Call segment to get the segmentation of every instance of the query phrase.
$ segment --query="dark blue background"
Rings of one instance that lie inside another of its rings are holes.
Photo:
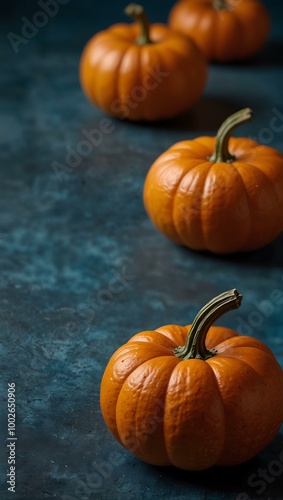
[[[267,342],[283,368],[283,327],[282,304],[274,304],[274,290],[283,291],[283,237],[256,253],[223,257],[193,252],[175,245],[156,231],[145,214],[142,202],[143,182],[148,169],[157,156],[177,141],[206,134],[213,135],[223,119],[240,108],[250,106],[254,111],[254,120],[235,134],[256,137],[283,152],[283,133],[272,133],[270,123],[275,114],[283,113],[282,1],[265,1],[271,13],[273,25],[269,41],[262,53],[247,63],[223,66],[211,65],[206,90],[200,102],[184,116],[154,125],[134,124],[111,119],[112,130],[76,168],[59,179],[52,166],[54,161],[65,163],[68,146],[76,150],[85,130],[98,129],[104,114],[86,101],[78,82],[78,66],[81,52],[88,39],[97,31],[126,18],[122,11],[126,2],[71,1],[60,7],[59,12],[15,53],[7,36],[11,32],[21,35],[23,15],[30,20],[40,9],[36,1],[1,2],[0,92],[1,110],[1,216],[0,237],[1,293],[0,306],[1,414],[0,418],[1,498],[30,499],[156,499],[183,500],[231,498],[237,500],[282,498],[283,472],[275,476],[283,449],[282,430],[270,446],[249,463],[230,469],[213,469],[200,473],[187,473],[170,468],[158,468],[142,463],[117,444],[106,429],[99,408],[99,384],[106,364],[112,353],[134,333],[169,323],[188,324],[204,303],[222,291],[235,287],[245,296],[241,309],[229,314],[221,323]],[[17,430],[16,494],[7,492],[7,382],[16,382]],[[144,1],[151,21],[165,21],[173,1],[154,2]],[[248,484],[249,477],[261,468],[270,472],[264,493],[256,493],[259,488]],[[129,276],[121,282],[121,273]]]

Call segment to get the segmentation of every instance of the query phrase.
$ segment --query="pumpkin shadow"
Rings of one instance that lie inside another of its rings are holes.
[[[238,264],[238,263],[250,266],[261,266],[267,268],[279,267],[283,267],[283,232],[278,238],[268,245],[260,249],[254,251],[248,252],[241,252],[222,256],[218,255],[213,255],[214,258],[229,261]]]
[[[184,246],[181,247],[181,251],[185,253],[193,253],[213,260],[230,262],[236,264],[251,266],[259,266],[267,268],[283,267],[283,232],[276,240],[262,248],[254,251],[240,252],[228,254],[215,254],[208,251],[199,251],[190,249]]]
[[[211,131],[215,134],[221,124],[225,119],[246,105],[242,102],[233,100],[227,100],[216,97],[204,95],[193,108],[181,115],[166,122],[160,122],[156,125],[165,129],[184,130],[184,131],[197,132]]]
[[[278,433],[269,447],[268,447],[259,455],[245,463],[240,465],[229,467],[214,467],[204,471],[191,472],[180,470],[174,467],[153,467],[158,474],[162,476],[162,482],[166,489],[166,482],[169,489],[173,481],[178,491],[178,483],[182,483],[199,490],[200,497],[203,492],[203,498],[206,497],[205,490],[207,489],[209,493],[220,493],[236,500],[242,500],[280,498],[279,493],[282,493],[283,485],[283,472],[279,474],[280,463],[282,463],[282,433]],[[265,470],[269,478],[269,481],[263,481],[258,474],[260,474],[260,470]],[[260,488],[264,486],[265,488],[264,495],[260,494]],[[277,467],[273,466],[277,462]],[[179,498],[184,498],[181,494]]]
[[[253,72],[257,70],[266,67],[283,67],[283,40],[270,40],[260,52],[253,56],[247,59],[240,61],[236,61],[229,63],[210,63],[211,67],[220,68],[235,69],[247,68],[253,70]]]
[[[246,106],[246,102],[227,100],[216,97],[204,95],[193,108],[182,114],[170,119],[157,121],[150,123],[150,127],[153,129],[180,131],[197,132],[211,131],[215,134],[222,122],[229,116],[245,106]],[[141,121],[139,122],[134,122],[134,126],[139,127],[144,127],[148,128],[149,122]]]
[[[247,481],[251,474],[252,474],[259,469],[261,465],[261,461],[256,458],[245,464],[228,468],[214,467],[205,471],[191,472],[179,470],[172,467],[168,467],[165,472],[166,476],[178,482],[186,483],[193,488],[204,489],[206,486],[211,491],[218,492],[228,495],[234,495],[247,493],[248,488],[249,489]],[[247,500],[251,498],[249,494]]]
[[[283,67],[283,40],[271,40],[262,51],[261,53],[260,53],[252,59],[249,60],[248,63],[253,69],[267,67]]]

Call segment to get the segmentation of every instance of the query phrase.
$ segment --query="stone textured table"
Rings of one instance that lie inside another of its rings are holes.
[[[149,167],[159,154],[175,142],[200,135],[214,135],[222,120],[238,109],[249,105],[254,111],[254,120],[235,134],[255,137],[283,152],[283,133],[272,131],[273,116],[282,123],[283,53],[282,2],[265,1],[273,17],[272,32],[268,44],[261,54],[248,63],[222,66],[211,65],[205,93],[200,102],[186,115],[167,122],[149,125],[113,120],[105,122],[105,115],[86,101],[78,82],[78,63],[83,46],[93,33],[117,21],[125,21],[123,1],[58,0],[51,15],[40,17],[40,2],[16,0],[2,5],[0,62],[1,138],[1,162],[0,281],[1,443],[0,452],[1,476],[0,497],[33,500],[52,498],[69,500],[146,499],[186,500],[247,499],[280,500],[283,496],[283,434],[282,430],[270,446],[254,459],[244,465],[228,469],[214,469],[199,473],[187,473],[171,468],[158,468],[143,463],[124,450],[110,435],[101,416],[99,401],[100,379],[110,355],[134,333],[169,323],[185,324],[191,321],[200,307],[218,293],[236,287],[244,296],[241,309],[228,314],[222,322],[242,333],[256,336],[270,347],[283,368],[283,325],[282,300],[274,301],[283,294],[283,237],[258,252],[221,257],[190,251],[175,245],[156,231],[146,216],[142,201],[143,182]],[[16,390],[16,493],[7,491],[7,383],[15,383]],[[76,150],[86,131],[104,128],[101,140],[70,169],[58,172],[57,163],[66,164],[67,153]],[[144,0],[151,21],[165,21],[173,1],[153,2]],[[31,28],[32,19],[41,27]]]

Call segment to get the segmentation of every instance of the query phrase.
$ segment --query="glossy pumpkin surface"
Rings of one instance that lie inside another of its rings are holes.
[[[173,28],[193,39],[206,57],[208,61],[226,62],[245,59],[250,57],[257,53],[262,47],[266,41],[269,33],[271,24],[270,17],[265,7],[260,0],[180,0],[172,9],[169,18],[169,25]]]
[[[278,431],[283,419],[282,370],[269,348],[255,338],[241,336],[227,328],[210,326],[220,315],[239,306],[242,298],[235,289],[214,298],[200,312],[191,326],[167,325],[154,330],[141,332],[135,335],[114,353],[107,366],[102,380],[100,397],[102,413],[108,428],[119,442],[140,459],[151,464],[163,466],[173,465],[184,470],[202,470],[214,465],[227,466],[238,464],[250,459],[270,443]]]
[[[87,44],[83,52],[80,63],[80,77],[81,85],[89,100],[109,114],[115,117],[136,121],[142,120],[151,121],[170,118],[184,112],[189,108],[200,98],[206,82],[207,70],[205,59],[193,41],[161,24],[149,25],[141,6],[131,3],[125,11],[138,21],[132,24],[117,24],[95,35]]]
[[[159,157],[150,168],[145,181],[144,190],[144,202],[147,213],[159,230],[174,241],[195,250],[206,250],[216,253],[228,253],[255,250],[271,242],[283,231],[283,155],[274,149],[247,138],[230,138],[232,131],[240,124],[250,120],[253,113],[248,107],[227,119],[219,130],[217,137],[202,137],[177,143]]]

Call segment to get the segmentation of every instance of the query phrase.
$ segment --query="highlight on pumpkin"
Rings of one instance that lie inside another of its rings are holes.
[[[243,297],[235,288],[217,296],[203,306],[191,324],[183,326],[171,324],[138,333],[133,336],[113,354],[107,365],[101,381],[100,398],[101,410],[107,427],[119,443],[141,460],[154,465],[163,466],[172,465],[184,470],[195,471],[207,469],[213,466],[231,466],[243,463],[252,458],[269,445],[278,432],[283,419],[283,372],[270,349],[257,339],[240,335],[231,329],[213,324],[224,314],[239,307]]]
[[[178,142],[158,157],[149,170],[144,183],[143,198],[146,211],[153,224],[164,234],[176,243],[194,250],[208,251],[219,254],[225,254],[257,250],[271,243],[282,233],[283,223],[283,154],[273,148],[263,145],[252,139],[244,137],[232,137],[232,133],[239,127],[252,120],[252,109],[244,108],[227,118],[220,127],[216,137],[199,137],[192,140]]]
[[[172,118],[183,113],[192,107],[201,98],[207,79],[207,65],[203,55],[192,40],[162,24],[150,24],[142,6],[131,2],[125,9],[126,15],[132,17],[134,22],[126,24],[114,24],[107,29],[94,35],[85,46],[80,61],[80,82],[83,90],[91,103],[101,108],[108,114],[118,118],[133,121],[154,121]]]
[[[271,18],[266,8],[261,0],[179,0],[172,8],[170,12],[168,22],[170,27],[190,38],[193,39],[208,61],[224,63],[248,59],[258,53],[263,47],[267,41],[271,25]]]

